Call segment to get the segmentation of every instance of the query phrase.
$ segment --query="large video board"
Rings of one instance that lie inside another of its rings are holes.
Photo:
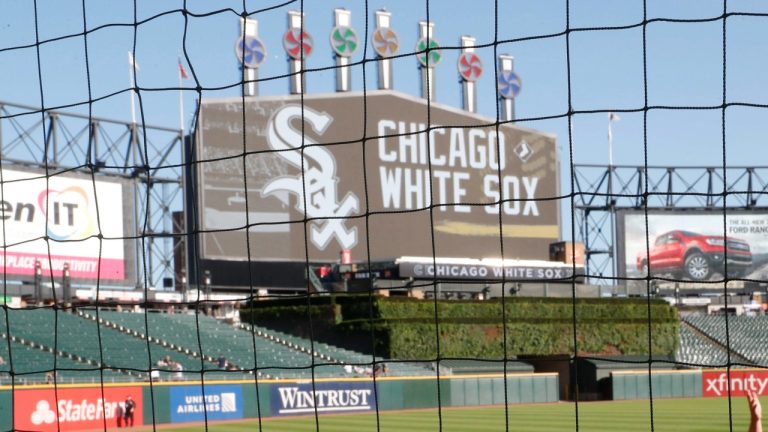
[[[202,100],[196,136],[197,204],[201,234],[200,255],[205,260],[242,261],[250,258],[246,242],[249,238],[251,261],[334,261],[342,250],[351,250],[355,259],[366,259],[368,249],[373,259],[410,255],[483,258],[501,256],[501,237],[506,258],[547,259],[549,244],[560,237],[559,195],[558,163],[554,136],[508,124],[494,125],[494,120],[437,104],[427,105],[425,100],[389,91],[373,91],[366,93],[345,93],[315,96],[295,96],[246,98],[244,117],[242,99]]]

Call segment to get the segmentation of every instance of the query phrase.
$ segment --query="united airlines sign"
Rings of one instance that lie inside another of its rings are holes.
[[[273,386],[271,396],[273,413],[280,415],[295,415],[328,412],[344,412],[367,411],[375,409],[376,400],[373,382],[336,382],[332,383],[318,382],[313,387],[311,383],[295,383]]]

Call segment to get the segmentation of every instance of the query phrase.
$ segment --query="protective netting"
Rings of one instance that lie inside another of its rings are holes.
[[[86,430],[170,423],[252,420],[260,430],[407,430],[534,430],[627,429],[625,415],[642,430],[688,427],[669,419],[669,410],[697,410],[698,398],[667,406],[668,398],[727,396],[704,426],[742,428],[746,417],[734,398],[766,390],[764,297],[768,273],[768,169],[761,157],[765,17],[760,4],[727,1],[669,5],[647,0],[609,4],[602,2],[420,2],[340,1],[329,26],[332,5],[301,1],[156,4],[138,1],[115,4],[36,1],[4,6],[0,47],[4,101],[0,103],[0,217],[3,233],[3,316],[0,322],[0,422],[5,430]],[[461,421],[449,407],[500,406],[491,423]],[[638,405],[615,405],[605,418],[583,402],[597,399],[637,399]],[[387,411],[430,408],[420,424],[396,423]],[[367,423],[329,423],[329,414],[368,411]],[[261,420],[282,415],[310,416],[292,429]],[[573,402],[541,416],[534,402]],[[401,29],[419,24],[417,36]]]

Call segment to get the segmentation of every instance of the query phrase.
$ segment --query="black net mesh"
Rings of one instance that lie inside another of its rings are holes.
[[[206,430],[221,420],[240,420],[260,430],[700,430],[747,427],[743,395],[767,391],[764,297],[768,271],[768,167],[763,159],[765,10],[758,2],[553,1],[549,2],[394,2],[339,0],[339,10],[324,2],[92,2],[36,0],[0,6],[0,163],[0,215],[3,243],[3,316],[0,320],[0,420],[3,430],[85,430],[187,423]],[[304,419],[272,422],[274,416],[305,415]],[[586,401],[632,399],[600,406]]]

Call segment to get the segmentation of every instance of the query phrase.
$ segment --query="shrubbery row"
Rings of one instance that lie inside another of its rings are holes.
[[[338,344],[350,343],[348,347],[358,349],[363,345],[380,356],[402,359],[436,359],[438,336],[441,357],[497,358],[525,355],[573,354],[574,348],[574,322],[577,348],[580,353],[601,354],[648,355],[649,325],[653,355],[672,355],[677,345],[678,320],[676,311],[664,301],[637,299],[576,299],[550,299],[517,297],[484,301],[433,301],[404,298],[370,297],[366,295],[336,295],[311,298],[311,304],[305,299],[258,301],[240,312],[244,321]],[[313,332],[309,335],[310,316]],[[502,322],[506,320],[506,333]]]

